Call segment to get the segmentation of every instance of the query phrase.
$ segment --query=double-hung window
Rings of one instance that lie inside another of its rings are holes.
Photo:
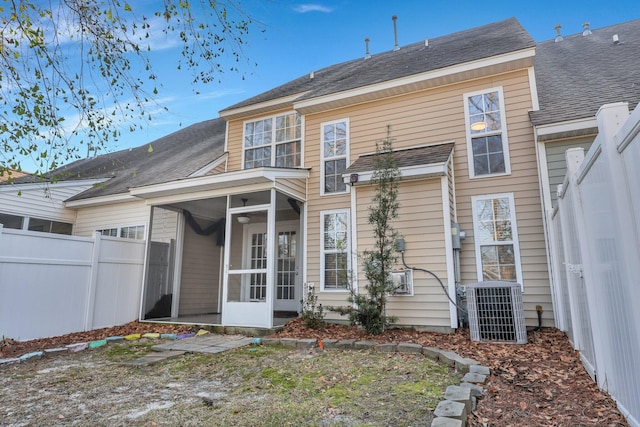
[[[145,225],[139,225],[135,226],[115,227],[95,230],[104,236],[117,237],[133,239],[142,240],[146,237],[144,235],[145,229]]]
[[[479,281],[512,281],[522,284],[522,274],[518,241],[514,199],[512,193],[472,197],[472,210],[473,214],[476,257]]]
[[[301,166],[301,118],[298,113],[292,112],[254,121],[246,122],[244,128],[244,169],[262,167],[284,167],[291,168]]]
[[[343,193],[347,191],[347,187],[342,178],[342,174],[347,168],[349,144],[349,123],[348,119],[344,119],[330,122],[322,123],[322,157],[321,161],[322,165],[322,175],[321,190],[322,194]]]
[[[325,211],[321,213],[321,281],[323,290],[347,290],[349,281],[349,267],[350,263],[349,256],[350,251],[349,236],[349,210],[337,210],[335,211]]]
[[[505,114],[502,88],[494,88],[486,91],[464,94],[464,102],[467,132],[467,143],[470,177],[476,177],[492,175],[510,174],[510,169]]]

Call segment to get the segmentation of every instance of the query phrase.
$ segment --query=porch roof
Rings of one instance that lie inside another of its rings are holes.
[[[393,150],[393,156],[399,169],[403,179],[416,179],[437,176],[442,176],[447,174],[447,163],[453,151],[454,144],[453,142],[398,150]],[[357,175],[357,183],[364,184],[370,181],[376,166],[376,153],[361,155],[357,160],[348,167],[343,174],[344,182],[349,183],[352,174]]]
[[[297,198],[302,201],[306,201],[306,194],[302,191],[296,191],[294,186],[287,185],[279,186],[284,181],[305,181],[309,175],[309,169],[297,169],[262,167],[247,170],[243,170],[190,178],[169,182],[149,185],[130,189],[130,195],[145,199],[164,198],[163,203],[169,201],[179,201],[200,198],[217,197],[229,194],[236,194],[248,191],[257,191],[276,188]],[[305,184],[300,188],[306,188]]]

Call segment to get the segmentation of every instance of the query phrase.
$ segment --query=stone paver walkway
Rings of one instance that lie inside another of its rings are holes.
[[[227,335],[207,334],[205,335],[168,342],[156,345],[151,348],[155,351],[140,358],[125,363],[126,365],[135,366],[143,366],[152,364],[188,353],[217,353],[249,345],[254,342],[254,338],[249,338],[238,335]]]

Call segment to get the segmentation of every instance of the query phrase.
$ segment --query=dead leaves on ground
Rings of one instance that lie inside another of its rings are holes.
[[[277,334],[278,337],[332,339],[355,339],[381,342],[411,342],[457,352],[461,356],[473,358],[493,370],[485,387],[484,396],[470,418],[471,425],[480,426],[552,426],[569,425],[592,426],[624,426],[628,425],[609,396],[598,389],[581,364],[578,353],[572,348],[565,334],[555,329],[547,328],[528,334],[529,343],[525,345],[495,344],[481,344],[470,341],[468,330],[460,330],[453,334],[444,334],[395,329],[387,330],[380,336],[370,336],[359,329],[342,325],[328,325],[322,330],[308,330],[300,320],[294,320],[286,325],[285,329]]]
[[[123,336],[136,333],[142,334],[154,332],[157,333],[180,333],[191,332],[192,326],[146,323],[142,323],[135,321],[124,325],[83,332],[79,332],[56,337],[45,338],[21,342],[10,339],[3,339],[0,343],[0,358],[7,358],[16,357],[31,352],[54,348],[63,347],[69,344],[94,341],[103,339],[114,336]]]
[[[605,393],[601,392],[583,368],[577,352],[573,350],[565,334],[555,329],[547,328],[528,334],[529,343],[525,345],[491,344],[470,342],[468,330],[460,330],[453,334],[444,334],[395,329],[389,329],[379,336],[370,336],[360,329],[343,325],[328,324],[321,330],[307,329],[300,318],[290,322],[276,336],[281,337],[329,339],[348,339],[369,340],[379,342],[411,342],[457,352],[461,356],[473,358],[493,370],[485,387],[484,396],[470,418],[471,424],[477,426],[514,426],[529,425],[552,426],[569,425],[592,426],[623,426],[627,425],[612,399]],[[190,326],[163,325],[133,322],[121,326],[26,342],[18,342],[7,339],[0,342],[0,357],[13,357],[33,351],[58,347],[73,343],[97,340],[112,336],[151,332],[168,333],[182,333],[191,331]],[[324,378],[331,383],[332,378]]]

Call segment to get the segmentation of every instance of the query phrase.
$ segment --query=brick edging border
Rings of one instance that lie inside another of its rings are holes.
[[[483,385],[490,374],[490,368],[481,365],[475,360],[462,357],[454,352],[407,342],[397,343],[378,343],[371,341],[360,341],[353,339],[342,340],[305,338],[301,339],[291,338],[256,338],[253,343],[265,345],[281,345],[288,348],[307,349],[317,348],[326,349],[340,349],[369,350],[378,352],[391,353],[422,354],[435,361],[439,361],[465,374],[460,385],[450,385],[445,392],[445,399],[438,404],[434,411],[435,417],[431,423],[431,427],[467,427],[467,417],[476,406],[477,399],[483,395]]]

